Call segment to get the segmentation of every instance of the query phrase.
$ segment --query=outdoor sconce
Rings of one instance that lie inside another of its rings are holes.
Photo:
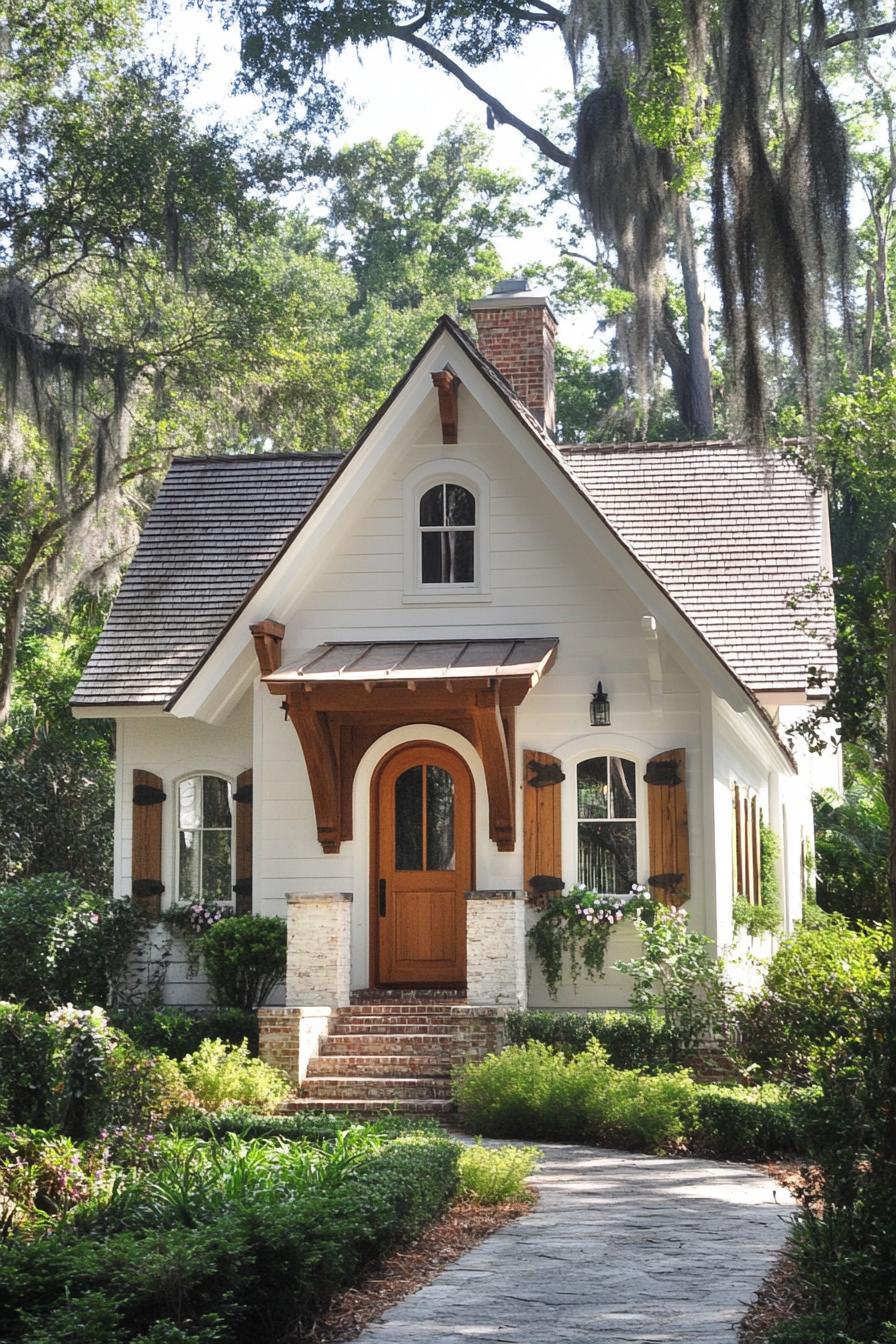
[[[600,680],[595,692],[591,699],[590,710],[591,725],[595,727],[610,725],[610,703],[608,695],[603,690]]]

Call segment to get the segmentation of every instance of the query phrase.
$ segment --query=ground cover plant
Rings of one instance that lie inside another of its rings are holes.
[[[534,1171],[541,1154],[537,1148],[509,1146],[489,1149],[479,1139],[475,1144],[464,1148],[459,1157],[459,1192],[462,1198],[485,1204],[497,1204],[509,1201],[528,1201],[535,1198],[525,1181]]]
[[[147,1169],[131,1174],[37,1237],[14,1237],[0,1252],[0,1312],[7,1340],[51,1343],[88,1338],[95,1344],[161,1340],[281,1341],[307,1328],[337,1290],[441,1212],[457,1190],[458,1145],[442,1135],[407,1133],[390,1139],[371,1127],[357,1126],[323,1144],[230,1136],[223,1139],[175,1138],[161,1140]]]

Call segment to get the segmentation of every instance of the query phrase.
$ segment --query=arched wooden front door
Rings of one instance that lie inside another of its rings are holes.
[[[400,748],[386,759],[374,778],[372,792],[372,981],[381,985],[464,985],[466,974],[466,927],[465,894],[473,885],[473,785],[467,766],[455,752],[438,744],[418,743]]]

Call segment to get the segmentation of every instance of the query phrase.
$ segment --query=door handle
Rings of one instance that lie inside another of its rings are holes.
[[[378,884],[379,917],[384,917],[386,914],[386,903],[387,895],[386,878],[380,878]]]

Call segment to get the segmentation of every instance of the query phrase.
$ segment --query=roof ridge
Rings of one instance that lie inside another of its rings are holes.
[[[662,450],[711,449],[723,447],[742,447],[755,450],[760,446],[743,438],[729,438],[712,439],[629,441],[611,441],[582,444],[557,444],[558,451],[563,454],[588,453],[637,452],[648,450]]]
[[[240,463],[276,460],[320,460],[331,459],[340,460],[346,456],[346,452],[339,450],[317,451],[313,450],[281,451],[254,453],[230,453],[189,455],[185,454],[174,454],[171,459],[171,465],[198,463]]]

